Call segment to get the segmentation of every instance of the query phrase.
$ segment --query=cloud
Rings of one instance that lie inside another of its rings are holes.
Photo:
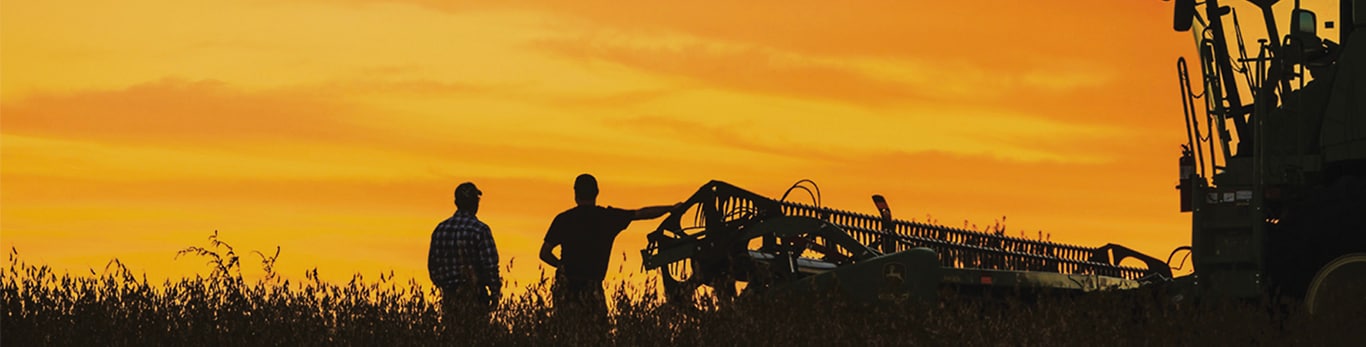
[[[117,90],[61,93],[35,96],[2,105],[4,132],[8,134],[118,141],[122,142],[168,144],[250,142],[349,137],[367,137],[365,130],[347,125],[348,118],[355,117],[354,106],[339,102],[289,95],[241,91],[216,81],[162,80]]]
[[[656,43],[645,38],[619,35],[597,35],[540,40],[536,46],[551,53],[589,63],[616,64],[670,80],[672,87],[656,88],[640,94],[616,94],[628,97],[620,100],[627,104],[677,95],[676,91],[718,89],[764,96],[773,96],[798,100],[827,100],[894,113],[907,108],[941,108],[965,105],[1026,115],[1047,121],[1082,125],[1163,128],[1151,115],[1179,113],[1176,102],[1153,102],[1174,99],[1166,96],[1171,83],[1148,76],[1137,78],[1115,67],[1059,58],[1061,63],[1020,71],[990,70],[965,64],[927,61],[860,59],[841,60],[696,39],[661,37]]]
[[[681,47],[627,45],[597,40],[593,38],[583,37],[574,39],[550,39],[539,42],[537,46],[547,51],[567,57],[592,61],[605,61],[653,73],[685,79],[680,85],[693,88],[723,88],[804,98],[824,98],[868,104],[882,104],[908,101],[919,97],[904,85],[877,79],[852,70],[824,64],[788,59],[780,55],[752,48],[733,48],[712,46],[700,43],[688,44]]]
[[[718,160],[692,148],[678,147],[673,139],[644,136],[603,126],[599,118],[565,111],[558,105],[538,105],[516,93],[506,94],[505,88],[416,81],[334,83],[264,91],[244,90],[221,82],[164,80],[116,90],[73,92],[35,96],[2,104],[6,175],[77,178],[98,172],[98,180],[110,182],[154,182],[183,179],[211,182],[269,179],[334,181],[356,179],[386,181],[415,177],[454,177],[476,175],[487,177],[534,178],[569,176],[588,170],[615,174],[635,183],[661,182],[679,178],[670,167],[710,165],[738,172],[753,172],[744,165],[750,157],[729,158],[730,164],[717,166]]]
[[[117,89],[52,92],[35,95],[0,105],[4,134],[30,137],[144,145],[173,145],[197,147],[230,147],[247,144],[346,144],[370,147],[403,144],[406,137],[429,138],[443,133],[438,129],[424,129],[416,133],[393,121],[418,118],[411,110],[395,109],[389,105],[408,100],[464,99],[486,97],[518,98],[517,85],[483,85],[460,82],[403,79],[343,80],[256,90],[215,80],[190,81],[177,79],[164,79]]]
[[[672,33],[820,56],[912,58],[928,58],[964,61],[990,69],[1018,69],[1066,55],[1094,54],[1112,60],[1143,52],[1154,34],[1167,33],[1171,5],[1163,3],[1124,2],[1100,5],[1083,1],[1036,2],[982,1],[971,3],[920,1],[799,2],[764,0],[740,2],[724,1],[638,1],[626,3],[603,0],[469,1],[458,3],[422,0],[359,0],[355,3],[403,3],[451,13],[509,10],[549,14],[568,19],[559,26],[581,26],[646,35]]]
[[[771,1],[723,2],[688,2],[526,1],[446,3],[437,1],[363,0],[355,3],[400,3],[443,12],[465,14],[517,12],[535,14],[547,35],[533,39],[533,47],[577,60],[615,64],[672,80],[673,85],[647,87],[642,90],[716,88],[796,98],[817,98],[871,106],[942,101],[1022,110],[1044,119],[1083,124],[1111,124],[1160,130],[1150,115],[1179,113],[1168,81],[1152,76],[1171,76],[1171,61],[1190,44],[1187,38],[1160,39],[1169,33],[1170,4],[1133,2],[1097,4],[1075,1],[1038,3],[1002,1],[972,3],[884,1],[837,3]]]
[[[117,89],[168,76],[188,81],[213,80],[253,88],[276,88],[341,80],[401,79],[467,83],[519,83],[529,74],[545,74],[557,68],[540,56],[525,54],[518,44],[544,35],[537,16],[511,13],[452,14],[409,5],[342,5],[331,3],[204,1],[192,3],[163,0],[139,0],[122,3],[90,3],[78,5],[44,2],[4,3],[5,14],[25,12],[26,16],[7,16],[0,33],[7,48],[0,53],[3,58],[3,97],[7,102],[36,94],[96,89]]]
[[[900,109],[893,111],[830,107],[820,108],[801,103],[772,103],[764,106],[780,111],[757,112],[747,108],[732,110],[728,113],[746,115],[739,117],[695,113],[703,111],[661,105],[656,111],[604,120],[610,126],[620,128],[622,132],[637,132],[655,137],[679,139],[681,147],[723,149],[733,152],[758,154],[754,158],[796,160],[814,162],[839,162],[850,156],[898,152],[940,152],[1024,162],[1104,162],[1116,160],[1132,152],[1124,149],[1123,144],[1131,144],[1140,135],[1119,127],[1079,125],[1048,120],[1029,115],[968,107],[935,107]]]

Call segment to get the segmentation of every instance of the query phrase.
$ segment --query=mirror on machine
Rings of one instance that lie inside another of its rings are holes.
[[[1193,24],[1194,18],[1196,14],[1196,4],[1195,0],[1176,0],[1175,5],[1173,23],[1173,28],[1179,32],[1185,32],[1190,30]]]
[[[1317,22],[1315,13],[1311,11],[1300,9],[1298,9],[1293,12],[1291,25],[1292,35],[1297,37],[1308,38],[1317,38]]]

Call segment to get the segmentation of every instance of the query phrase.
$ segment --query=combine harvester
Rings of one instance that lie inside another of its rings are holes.
[[[649,234],[643,260],[646,270],[658,270],[671,300],[686,300],[703,288],[723,297],[753,293],[839,291],[856,300],[879,301],[931,300],[946,286],[960,293],[988,293],[993,291],[1075,293],[1166,285],[1175,300],[1285,298],[1305,301],[1311,313],[1335,306],[1356,311],[1366,299],[1366,116],[1366,31],[1351,32],[1366,28],[1366,0],[1341,0],[1340,44],[1316,36],[1317,16],[1296,4],[1290,16],[1290,34],[1279,39],[1271,0],[1253,0],[1272,40],[1257,40],[1255,57],[1248,57],[1244,42],[1236,42],[1240,56],[1232,58],[1225,23],[1231,21],[1237,38],[1243,38],[1236,14],[1217,0],[1176,0],[1174,29],[1187,32],[1197,23],[1196,39],[1200,54],[1199,93],[1194,90],[1184,57],[1177,62],[1188,139],[1180,159],[1181,211],[1192,213],[1192,245],[1178,248],[1164,261],[1115,244],[1085,247],[893,219],[885,198],[872,196],[880,215],[861,214],[819,206],[819,190],[801,181],[786,193],[801,189],[812,193],[813,205],[768,198],[717,180],[707,183]],[[1170,263],[1174,256],[1186,251],[1195,268],[1193,274],[1173,279]],[[1133,258],[1143,267],[1120,265]]]
[[[1366,0],[1340,0],[1340,22],[1324,21],[1325,29],[1338,25],[1339,43],[1319,37],[1317,15],[1295,3],[1289,17],[1289,34],[1280,37],[1273,7],[1277,0],[1249,0],[1257,7],[1269,38],[1250,44],[1242,41],[1242,31],[1235,12],[1213,0],[1207,0],[1202,7],[1191,0],[1177,0],[1173,29],[1184,32],[1199,24],[1194,32],[1200,57],[1199,92],[1195,92],[1185,59],[1178,59],[1177,67],[1188,137],[1180,161],[1181,211],[1192,213],[1192,244],[1188,248],[1196,273],[1175,283],[1195,296],[1232,298],[1285,297],[1303,300],[1311,313],[1328,308],[1355,310],[1366,309],[1366,193]],[[1238,41],[1228,41],[1229,16]],[[1229,45],[1237,44],[1239,56],[1233,58]],[[1255,48],[1256,56],[1248,56],[1247,47]]]

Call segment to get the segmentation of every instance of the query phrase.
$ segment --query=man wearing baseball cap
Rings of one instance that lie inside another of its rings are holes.
[[[583,309],[593,319],[605,319],[607,312],[602,284],[608,267],[614,238],[633,221],[662,217],[677,205],[652,206],[633,210],[597,206],[598,186],[596,178],[589,174],[581,174],[575,179],[574,187],[576,206],[556,216],[549,228],[540,252],[540,259],[556,269],[555,282],[551,288],[555,310],[561,312],[567,309]],[[552,252],[557,247],[561,249],[558,257]]]
[[[488,225],[476,218],[482,193],[472,182],[458,184],[454,194],[454,203],[458,209],[453,215],[438,224],[432,234],[428,260],[429,277],[442,293],[442,305],[446,316],[458,312],[485,316],[501,297],[501,279],[498,268],[499,260],[497,248]]]

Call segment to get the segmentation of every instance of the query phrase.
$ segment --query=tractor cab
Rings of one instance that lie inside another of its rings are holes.
[[[1192,212],[1192,238],[1188,248],[1196,272],[1184,280],[1202,295],[1248,299],[1269,296],[1312,297],[1311,279],[1326,265],[1343,256],[1366,253],[1366,179],[1366,36],[1359,31],[1366,20],[1366,0],[1341,0],[1341,22],[1325,21],[1297,1],[1288,16],[1288,32],[1281,37],[1272,0],[1248,0],[1260,13],[1267,37],[1247,44],[1235,9],[1212,0],[1198,4],[1193,0],[1177,0],[1173,28],[1178,31],[1195,31],[1198,67],[1189,67],[1184,57],[1176,62],[1188,140],[1183,146],[1179,189],[1182,212]],[[1338,30],[1338,41],[1320,36],[1319,27]]]

